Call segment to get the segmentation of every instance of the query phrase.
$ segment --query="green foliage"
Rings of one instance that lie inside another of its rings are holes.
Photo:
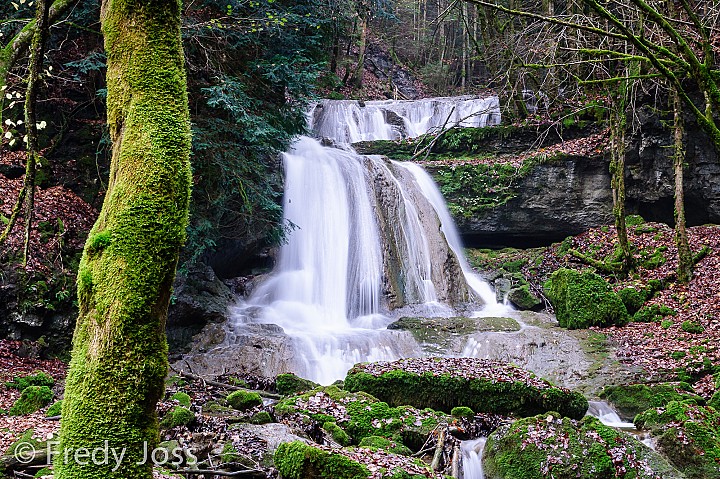
[[[15,401],[15,402],[8,411],[8,415],[14,416],[30,414],[50,404],[54,396],[52,390],[47,386],[28,386],[22,390],[21,397]]]
[[[342,446],[347,446],[351,444],[351,440],[347,433],[343,429],[337,425],[335,421],[328,421],[323,424],[322,428],[329,433],[336,442]]]
[[[16,377],[11,381],[4,383],[7,387],[19,390],[21,391],[30,386],[45,386],[52,387],[54,384],[54,380],[44,372],[39,371],[34,374],[22,377]]]
[[[634,322],[659,322],[668,316],[673,316],[677,315],[677,311],[665,305],[652,304],[647,306],[643,307],[634,314],[633,319]]]
[[[579,272],[574,270],[562,268],[553,273],[545,286],[545,291],[555,310],[559,325],[570,329],[579,329],[597,326],[624,325],[630,320],[625,306],[603,278],[590,271]]]
[[[705,328],[700,324],[693,321],[687,320],[682,322],[681,328],[683,331],[694,334],[699,334],[704,332]]]
[[[282,395],[287,395],[296,394],[313,389],[319,386],[318,384],[306,379],[298,377],[298,376],[292,373],[286,373],[280,374],[276,377],[276,390]]]
[[[183,406],[176,406],[169,410],[163,418],[160,424],[162,428],[171,428],[179,426],[187,426],[195,420],[195,413]]]
[[[720,415],[716,409],[698,405],[692,400],[670,402],[663,408],[657,408],[649,409],[636,417],[635,422],[636,427],[650,430],[656,439],[657,449],[667,457],[678,469],[682,470],[689,479],[715,479],[720,478]]]
[[[50,406],[46,412],[46,417],[52,417],[59,416],[61,415],[62,405],[63,400],[59,400]]]
[[[626,225],[628,227],[643,225],[646,221],[639,215],[629,215],[625,217]]]
[[[566,416],[580,419],[588,409],[587,400],[579,393],[553,387],[548,383],[549,387],[542,389],[520,381],[498,381],[482,378],[468,379],[446,375],[418,374],[397,369],[376,376],[360,371],[351,370],[345,380],[345,388],[349,391],[364,391],[392,405],[409,405],[419,408],[430,408],[434,410],[450,412],[456,406],[466,406],[477,412],[527,416],[553,410],[559,411]]]
[[[191,399],[190,397],[187,393],[180,391],[172,395],[170,399],[178,401],[180,405],[189,408],[191,404]]]
[[[600,397],[612,403],[623,416],[631,418],[651,408],[663,407],[672,401],[680,401],[691,399],[702,405],[706,402],[694,393],[692,388],[688,383],[678,382],[676,383],[638,384],[605,387],[600,395]]]
[[[273,460],[276,467],[284,479],[305,479],[311,477],[317,479],[366,479],[371,474],[366,466],[360,464],[340,454],[336,454],[318,449],[299,441],[280,444],[274,454]]]
[[[262,397],[258,393],[245,391],[241,390],[237,390],[228,395],[226,399],[229,405],[234,409],[243,411],[262,404]]]

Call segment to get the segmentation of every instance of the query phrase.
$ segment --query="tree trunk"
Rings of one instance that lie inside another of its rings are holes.
[[[145,450],[152,451],[159,439],[156,403],[162,396],[168,367],[165,322],[180,247],[185,240],[191,177],[189,161],[191,135],[180,29],[181,0],[103,0],[101,18],[107,56],[107,89],[108,121],[113,149],[108,189],[99,218],[89,234],[80,265],[77,284],[79,309],[69,373],[66,382],[60,436],[60,451],[55,458],[55,479],[115,478],[120,479],[152,479],[152,464],[143,460]],[[112,459],[106,464],[75,461],[74,454],[82,449],[108,448],[111,452],[125,452],[119,468]]]
[[[359,21],[360,37],[358,45],[359,50],[358,55],[358,61],[355,70],[351,79],[351,84],[358,88],[362,87],[364,68],[364,62],[367,39],[367,29],[368,25],[367,14],[361,15]]]
[[[632,268],[632,256],[629,243],[625,218],[626,213],[625,206],[625,150],[626,108],[627,88],[624,80],[618,88],[620,99],[613,108],[610,121],[611,143],[611,162],[610,167],[613,202],[613,212],[618,240],[619,261],[621,262],[623,272],[627,274]]]
[[[677,278],[682,283],[688,283],[692,277],[693,259],[688,240],[685,217],[684,196],[684,168],[685,152],[683,143],[684,131],[684,124],[682,116],[682,102],[677,91],[674,87],[672,91],[674,118],[674,155],[673,159],[674,171],[674,190],[675,202],[674,206],[675,220],[675,237],[678,254]]]

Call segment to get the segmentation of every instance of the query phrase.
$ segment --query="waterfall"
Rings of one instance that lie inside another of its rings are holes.
[[[482,456],[487,438],[483,437],[472,440],[464,441],[461,442],[460,446],[462,461],[462,479],[484,479],[484,475],[482,463]]]
[[[586,414],[597,418],[604,424],[608,426],[631,431],[635,431],[635,425],[631,422],[627,422],[622,420],[617,413],[607,402],[601,401],[589,401],[589,407]]]
[[[359,156],[347,143],[362,140],[390,139],[422,133],[451,121],[465,125],[484,125],[499,122],[498,98],[474,99],[428,99],[415,102],[384,102],[324,101],[315,106],[308,120],[317,136],[329,138],[340,147],[326,147],[314,138],[300,137],[283,156],[286,182],[283,203],[284,219],[296,226],[281,249],[273,274],[255,289],[252,295],[233,310],[234,326],[239,332],[248,323],[277,324],[292,338],[297,355],[293,369],[300,375],[324,384],[342,377],[351,366],[360,361],[390,360],[423,354],[408,332],[386,331],[385,327],[407,309],[414,315],[453,316],[453,306],[479,300],[493,310],[497,305],[488,285],[474,275],[463,256],[460,238],[442,198],[429,176],[417,165],[392,162],[380,156]]]

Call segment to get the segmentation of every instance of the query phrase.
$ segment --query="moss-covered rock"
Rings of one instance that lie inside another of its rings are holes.
[[[680,401],[693,398],[698,404],[705,404],[704,399],[694,393],[692,388],[689,384],[682,382],[674,383],[642,384],[611,386],[605,387],[599,397],[612,403],[620,415],[631,418],[651,408],[663,407],[672,401]]]
[[[179,404],[184,407],[189,408],[191,404],[191,400],[190,396],[186,393],[179,391],[172,395],[170,399],[178,401]]]
[[[545,286],[546,293],[554,308],[560,326],[570,329],[582,329],[593,326],[625,325],[629,320],[627,309],[618,296],[601,276],[589,271],[580,272],[570,269],[562,268],[553,273]]]
[[[635,322],[661,322],[666,316],[673,316],[677,314],[677,311],[664,305],[651,304],[641,308],[634,313],[632,320]]]
[[[364,438],[370,436],[381,436],[416,449],[422,446],[428,436],[438,424],[449,422],[449,416],[429,409],[419,410],[410,406],[400,407],[393,407],[363,392],[352,393],[333,386],[319,388],[299,396],[288,398],[275,405],[275,416],[280,417],[299,413],[321,424],[334,423],[349,436],[351,443],[357,444]]]
[[[319,386],[317,383],[300,377],[292,373],[286,373],[276,376],[276,388],[279,394],[287,396],[314,389]]]
[[[259,393],[241,390],[237,390],[228,395],[226,399],[228,404],[234,409],[241,411],[243,411],[262,404],[262,397],[258,394]]]
[[[52,400],[54,395],[51,389],[47,386],[27,386],[22,390],[21,397],[17,399],[8,411],[8,415],[12,416],[30,414],[48,405]]]
[[[633,315],[642,308],[647,298],[646,290],[639,289],[632,287],[626,287],[617,292],[618,296],[627,309],[629,315]]]
[[[47,460],[48,447],[52,448],[52,453],[57,453],[57,448],[55,444],[36,438],[34,429],[28,429],[13,443],[7,449],[4,453],[0,454],[0,478],[6,470],[14,469],[17,467],[26,467],[31,464],[44,464]]]
[[[195,414],[190,410],[182,406],[176,406],[167,412],[159,425],[163,428],[170,428],[180,426],[187,426],[195,420]]]
[[[249,422],[252,424],[260,425],[269,423],[274,422],[272,417],[269,412],[265,411],[261,411],[252,415]]]
[[[6,382],[5,385],[10,388],[17,389],[21,391],[30,386],[44,386],[51,387],[55,384],[53,378],[41,371],[39,371],[34,374],[21,377],[16,377],[11,381]]]
[[[458,418],[470,418],[474,417],[475,413],[471,408],[463,406],[460,406],[452,408],[451,413],[452,416]]]
[[[500,331],[505,332],[521,330],[518,322],[512,318],[498,317],[469,318],[465,317],[433,317],[429,318],[417,317],[403,317],[387,326],[388,329],[409,331],[413,336],[423,347],[428,353],[445,353],[457,339],[463,336],[481,332],[493,332]]]
[[[59,416],[61,415],[62,405],[63,400],[59,400],[50,406],[46,412],[46,417],[52,417]]]
[[[396,454],[408,456],[412,455],[412,451],[403,444],[391,440],[380,436],[367,436],[361,440],[358,447],[362,448],[377,449],[381,449]]]
[[[428,408],[448,412],[458,406],[467,406],[475,411],[507,415],[529,416],[552,410],[558,411],[568,417],[581,418],[588,409],[588,402],[581,394],[557,387],[548,381],[536,377],[530,372],[502,362],[470,358],[412,358],[391,362],[382,362],[356,365],[348,374],[345,380],[345,388],[350,391],[365,391],[393,406],[410,405],[420,408]]]
[[[656,449],[662,454],[674,465],[685,473],[689,479],[713,479],[720,478],[720,413],[714,408],[696,405],[692,400],[682,402],[674,401],[668,403],[665,407],[650,409],[635,417],[635,425],[640,429],[648,429],[656,439]]]
[[[502,426],[489,436],[483,455],[485,478],[490,479],[545,479],[551,477],[555,479],[607,479],[614,478],[679,479],[684,477],[656,453],[629,435],[604,425],[596,418],[586,417],[579,421],[560,417],[556,412],[522,419],[512,424]]]
[[[334,440],[341,446],[346,446],[350,445],[351,441],[350,436],[341,428],[333,421],[328,421],[323,424],[322,428],[331,435]]]
[[[542,308],[543,302],[530,292],[528,285],[526,284],[511,289],[508,294],[508,300],[518,308],[522,310],[531,310],[536,311]]]
[[[281,444],[276,450],[274,456],[274,464],[284,479],[364,479],[371,477],[370,469],[364,463],[372,464],[373,470],[372,477],[376,478],[401,479],[424,479],[437,476],[430,471],[428,466],[406,457],[378,451],[373,455],[384,455],[378,468],[374,462],[376,458],[368,455],[366,451],[354,449],[335,449],[325,446],[310,446],[302,442],[297,441]]]

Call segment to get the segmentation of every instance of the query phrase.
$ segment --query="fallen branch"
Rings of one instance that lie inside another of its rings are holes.
[[[445,442],[446,434],[446,428],[442,428],[439,433],[438,440],[432,462],[431,463],[431,468],[437,472],[440,468],[440,464],[442,459]]]
[[[255,390],[241,387],[207,379],[197,375],[180,370],[170,368],[182,377],[193,380],[202,382],[211,386],[218,387],[230,390],[240,390],[257,393],[261,396],[273,399],[281,399],[281,395],[261,390]]]
[[[581,261],[583,263],[593,267],[599,271],[606,274],[615,274],[621,272],[623,267],[622,262],[604,262],[591,257],[580,252],[574,249],[569,250],[570,255]]]

